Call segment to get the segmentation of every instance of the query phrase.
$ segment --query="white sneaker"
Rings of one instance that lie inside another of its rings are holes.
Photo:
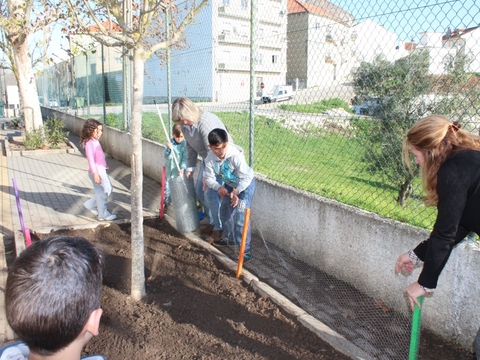
[[[107,215],[107,216],[103,218],[99,218],[100,221],[111,221],[116,219],[117,217],[117,216],[113,214],[111,214]]]

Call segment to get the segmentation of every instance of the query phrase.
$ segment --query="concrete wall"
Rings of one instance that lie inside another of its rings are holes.
[[[252,208],[255,224],[267,241],[274,243],[299,259],[337,278],[347,282],[375,299],[379,299],[389,307],[410,316],[410,312],[404,292],[405,288],[418,278],[420,269],[415,269],[413,276],[394,275],[394,266],[398,256],[428,237],[429,232],[394,221],[382,218],[377,215],[274,182],[257,176],[257,187]],[[480,324],[480,313],[476,302],[480,297],[480,287],[477,280],[480,273],[480,250],[478,245],[464,242],[454,250],[440,278],[438,288],[434,295],[425,299],[422,315],[422,325],[443,337],[456,342],[471,350],[476,332]],[[130,136],[106,125],[102,141],[103,150],[129,165],[130,159]],[[164,147],[148,140],[143,140],[144,174],[156,180],[160,179]],[[63,117],[70,131],[79,135],[84,121],[58,112],[56,117]]]
[[[104,125],[103,134],[100,140],[103,150],[116,159],[127,165],[131,165],[131,157],[132,151],[131,138],[130,134],[108,126]],[[165,146],[156,142],[146,139],[142,139],[142,144],[143,170],[145,175],[159,182],[161,181],[162,166],[166,164],[164,156]],[[66,128],[72,133],[80,136],[85,119],[76,117],[75,116],[51,109],[42,107],[42,114],[43,118],[51,117],[55,116],[60,119],[64,120]]]

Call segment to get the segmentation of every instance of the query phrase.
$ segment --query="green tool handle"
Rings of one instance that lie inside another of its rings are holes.
[[[410,343],[409,357],[407,358],[410,360],[416,360],[418,356],[420,338],[421,322],[421,308],[419,308],[417,304],[414,304],[414,309],[412,319],[412,323]],[[421,306],[423,303],[423,296],[417,297],[417,299]]]

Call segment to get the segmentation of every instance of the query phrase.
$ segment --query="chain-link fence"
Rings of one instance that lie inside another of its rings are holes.
[[[164,144],[165,140],[153,101],[165,105],[168,93],[173,98],[187,96],[222,119],[237,144],[242,146],[255,171],[273,180],[419,227],[431,229],[436,211],[423,205],[419,179],[403,169],[401,158],[402,139],[411,125],[421,117],[434,113],[446,115],[474,133],[479,133],[480,110],[480,5],[474,1],[383,1],[269,0],[248,2],[244,0],[211,1],[187,29],[184,48],[171,50],[169,65],[171,82],[167,81],[167,65],[163,54],[147,60],[145,77],[143,135]],[[58,107],[82,116],[102,118],[107,124],[124,129],[128,125],[123,116],[123,88],[122,55],[121,50],[98,46],[46,70],[39,79],[38,87],[44,106]],[[405,358],[392,350],[390,354],[377,357],[388,359]],[[167,121],[168,108],[160,105]]]

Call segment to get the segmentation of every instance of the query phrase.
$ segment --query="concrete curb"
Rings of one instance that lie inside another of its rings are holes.
[[[75,144],[67,139],[64,141],[72,148],[64,149],[56,149],[34,150],[11,150],[9,144],[9,137],[13,136],[8,136],[4,142],[5,153],[7,157],[10,156],[26,156],[24,155],[34,156],[51,155],[55,154],[74,153],[78,153],[79,151]]]

